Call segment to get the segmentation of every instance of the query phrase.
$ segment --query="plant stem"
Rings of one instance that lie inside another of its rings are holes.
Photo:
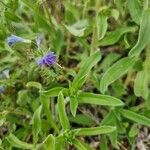
[[[95,7],[95,11],[96,13],[93,26],[93,32],[91,46],[90,55],[95,51],[97,50],[98,34],[97,36],[97,20],[99,12],[100,2],[100,0],[96,0]]]

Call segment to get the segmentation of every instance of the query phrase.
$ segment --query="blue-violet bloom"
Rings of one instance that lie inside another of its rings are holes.
[[[16,43],[22,43],[20,42],[27,43],[31,43],[31,40],[25,39],[21,37],[14,35],[12,35],[7,38],[7,42],[9,46],[12,46]]]
[[[37,59],[37,64],[40,66],[50,66],[54,65],[54,64],[56,61],[56,54],[55,56],[54,52],[49,52],[49,53],[45,55],[41,58],[38,60]]]
[[[3,86],[0,86],[0,94],[2,94],[5,90]]]

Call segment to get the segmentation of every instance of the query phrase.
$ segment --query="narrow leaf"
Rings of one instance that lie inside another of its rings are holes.
[[[123,109],[119,112],[124,116],[124,117],[131,120],[140,124],[145,125],[150,127],[150,118],[148,118],[144,116],[141,115],[129,110]]]
[[[106,16],[107,15],[101,14],[97,17],[96,25],[97,25],[98,39],[101,40],[104,36],[107,30],[108,25],[107,21],[108,17]]]
[[[135,32],[136,28],[135,26],[133,27],[128,27],[125,26],[118,28],[114,31],[108,32],[106,36],[101,40],[99,42],[99,46],[107,46],[112,45],[118,42],[122,35],[129,32]]]
[[[7,137],[8,142],[14,147],[24,149],[32,149],[33,147],[33,145],[31,144],[29,144],[19,140],[15,135],[11,134]]]
[[[15,13],[7,11],[5,13],[5,17],[9,20],[16,22],[20,22],[21,21],[20,16],[19,18],[16,14],[15,16]]]
[[[40,105],[34,113],[32,122],[33,126],[33,132],[34,138],[34,142],[37,142],[38,135],[41,130],[41,119],[40,114],[41,116],[42,105]]]
[[[53,34],[52,32],[52,28],[50,23],[49,23],[45,17],[45,15],[42,15],[42,13],[40,9],[40,3],[38,3],[35,5],[34,12],[34,16],[35,22],[34,20],[35,24],[35,28],[38,28],[36,29],[41,28],[47,30],[45,31],[50,33]]]
[[[140,3],[140,1],[136,0],[128,0],[128,6],[130,14],[134,22],[137,22],[135,23],[140,24],[142,15],[142,11]]]
[[[84,144],[83,146],[82,144],[79,140],[75,139],[73,141],[73,145],[79,150],[87,150],[85,146],[84,148]]]
[[[73,26],[64,25],[69,32],[75,36],[80,37],[82,37],[84,34],[84,32],[86,28],[78,29]]]
[[[100,145],[100,150],[108,150],[107,144],[107,140],[106,135],[102,135]]]
[[[48,90],[44,90],[42,91],[41,89],[40,93],[50,97],[53,97],[58,96],[59,92],[63,90],[63,93],[67,93],[67,89],[66,89],[63,87],[55,87],[53,88],[52,88]]]
[[[114,113],[113,111],[110,111],[104,118],[101,122],[101,125],[107,125],[116,126],[117,128],[118,129],[113,132],[108,134],[108,138],[109,137],[112,144],[116,149],[119,149],[118,145],[118,141],[117,136],[118,138],[119,127],[121,123],[119,119],[119,124],[117,120],[118,119]]]
[[[27,83],[26,86],[27,87],[34,87],[40,90],[42,89],[42,87],[41,83],[33,81],[31,81]]]
[[[134,64],[136,59],[134,58],[126,57],[124,58],[123,58],[118,61],[109,68],[104,74],[101,79],[100,85],[100,89],[103,94],[106,91],[108,86],[116,80],[119,79],[119,78],[130,70]]]
[[[84,81],[83,79],[81,83],[81,78],[82,80],[90,71],[98,62],[101,58],[101,56],[100,51],[96,51],[94,54],[84,60],[83,61],[81,65],[80,71],[79,71],[77,75],[73,81],[72,86],[78,88],[82,86],[84,84],[85,80]],[[80,82],[78,82],[79,80]]]
[[[145,99],[147,99],[149,94],[148,83],[149,85],[149,76],[146,71],[141,71],[137,73],[134,86],[134,92],[136,96],[141,96]]]
[[[44,150],[55,150],[55,137],[54,136],[50,134],[49,136],[48,134],[48,136],[45,140],[43,144],[44,146]]]
[[[64,97],[62,92],[60,92],[58,96],[58,111],[60,122],[64,130],[71,128],[70,127],[69,121],[66,113],[65,106],[65,102]]]
[[[73,116],[77,115],[76,114],[77,109],[78,105],[78,102],[76,96],[71,96],[70,99],[70,109]]]
[[[35,4],[31,2],[33,1],[27,0],[22,0],[23,3],[27,6],[33,10],[34,10],[35,5],[33,5]]]
[[[100,105],[115,106],[121,106],[125,104],[120,100],[114,97],[107,95],[96,94],[84,92],[82,92],[78,95],[77,99],[78,98],[79,103],[84,103],[93,104]]]
[[[75,131],[75,136],[87,136],[85,135],[90,136],[94,135],[105,134],[110,133],[116,130],[116,127],[110,126],[100,126],[102,127],[98,127],[86,128],[81,128],[72,130],[74,133]]]
[[[101,63],[100,68],[104,71],[105,71],[116,61],[120,58],[120,55],[116,53],[111,53],[107,54],[107,55],[103,60]]]
[[[129,55],[130,56],[135,56],[140,54],[143,49],[147,46],[150,41],[150,9],[146,10],[145,10],[142,16],[142,20],[141,21],[139,33],[138,40],[135,46],[130,50]]]
[[[52,113],[51,112],[49,108],[50,107],[49,104],[49,96],[42,94],[40,94],[40,99],[43,106],[43,109],[45,113],[47,118],[50,125],[50,126],[54,128],[57,133],[58,131],[58,129],[56,125],[54,120],[53,119]]]
[[[94,118],[91,117],[87,115],[81,114],[77,114],[74,118],[71,114],[69,117],[69,121],[72,123],[74,123],[84,126],[91,126],[95,124],[96,123],[94,119]]]
[[[132,138],[136,136],[138,134],[139,130],[137,125],[135,124],[134,123],[131,127],[131,128],[129,132],[129,137],[133,137]]]

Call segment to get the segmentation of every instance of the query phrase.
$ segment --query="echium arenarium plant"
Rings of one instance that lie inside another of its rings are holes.
[[[1,14],[0,21],[0,149],[5,150],[25,149],[34,150],[69,150],[73,149],[84,150],[91,150],[98,149],[102,150],[117,149],[141,149],[141,146],[146,149],[150,148],[149,142],[150,112],[149,79],[150,67],[150,12],[148,0],[107,1],[103,0],[86,0],[82,1],[76,0],[53,1],[43,0],[6,0],[0,2],[0,10]],[[141,137],[141,132],[145,135]],[[143,128],[145,132],[142,132]]]

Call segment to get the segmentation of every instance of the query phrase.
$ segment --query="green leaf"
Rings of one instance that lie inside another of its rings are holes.
[[[17,104],[21,106],[26,105],[26,104],[30,98],[29,99],[28,92],[27,90],[21,90],[18,92],[17,101],[16,100]]]
[[[35,6],[34,11],[34,13],[35,17],[34,15],[35,22],[35,26],[37,29],[38,30],[40,28],[44,29],[45,31],[51,33],[51,36],[53,34],[52,31],[51,23],[50,25],[49,23],[45,17],[45,15],[42,15],[40,9],[40,3],[37,3]]]
[[[6,120],[6,118],[5,117],[1,115],[0,118],[0,127],[3,125]]]
[[[69,117],[69,120],[70,122],[85,126],[91,126],[95,124],[96,123],[94,119],[94,118],[91,117],[87,115],[81,114],[77,114],[74,118],[71,114]]]
[[[111,16],[117,21],[119,17],[120,14],[118,10],[116,9],[110,9],[110,16]]]
[[[42,105],[40,105],[34,113],[32,122],[33,126],[33,132],[34,138],[34,142],[37,142],[38,138],[38,135],[41,130],[41,119],[40,114],[41,116]]]
[[[33,81],[31,81],[27,83],[26,86],[27,87],[34,87],[40,90],[42,89],[42,87],[41,83]]]
[[[104,59],[101,63],[100,68],[104,71],[106,71],[112,64],[113,63],[119,59],[120,57],[120,55],[116,53],[109,53],[108,55],[107,53],[107,57],[106,55]]]
[[[137,126],[138,125],[133,124],[135,125],[132,125],[131,130],[130,128],[129,135],[130,137],[134,137],[138,134],[139,130]]]
[[[100,85],[100,89],[103,94],[107,89],[108,86],[116,80],[119,79],[119,78],[130,70],[134,64],[136,59],[134,58],[126,57],[124,58],[123,58],[118,61],[109,68],[103,75],[101,79]]]
[[[134,22],[137,22],[135,23],[140,24],[142,16],[142,11],[140,1],[136,0],[128,0],[128,6],[130,14]]]
[[[107,139],[105,135],[102,135],[101,138],[100,146],[100,150],[108,150],[107,143]]]
[[[140,54],[143,49],[147,46],[150,41],[150,9],[146,10],[145,10],[142,16],[142,20],[141,21],[139,33],[138,40],[135,46],[130,50],[129,55],[130,56],[135,56]]]
[[[78,96],[77,98],[79,102],[79,103],[83,103],[94,104],[99,105],[114,106],[121,106],[125,104],[120,100],[114,97],[107,95],[96,94],[85,92],[81,92]]]
[[[51,112],[49,108],[50,107],[49,100],[49,96],[48,96],[44,94],[40,94],[40,99],[43,106],[43,109],[45,113],[47,118],[50,125],[50,126],[54,128],[57,133],[58,131],[58,129],[56,125],[54,120],[53,119],[52,113]]]
[[[122,35],[129,32],[135,32],[136,31],[136,27],[135,26],[131,27],[123,26],[122,27],[118,27],[115,31],[108,32],[105,37],[101,40],[99,41],[98,45],[101,46],[107,46],[112,45],[118,42]]]
[[[5,12],[5,17],[10,20],[16,22],[20,22],[22,20],[16,15],[14,15],[16,14],[8,11]]]
[[[70,26],[68,25],[64,25],[69,32],[73,35],[79,37],[80,37],[84,36],[84,32],[86,28],[87,24],[87,20],[81,20],[79,21],[74,24]]]
[[[97,27],[97,33],[98,31],[97,35],[98,33],[98,39],[101,40],[104,36],[106,33],[108,25],[107,21],[108,17],[106,15],[102,14],[101,14],[95,19],[97,19],[96,23]]]
[[[27,0],[22,0],[23,3],[27,6],[33,10],[34,10],[35,5],[33,5],[35,4],[31,2],[33,1]]]
[[[55,150],[55,137],[54,136],[50,134],[49,136],[48,134],[48,136],[43,143],[44,149],[45,150]]]
[[[61,51],[61,49],[64,44],[64,33],[60,30],[62,29],[57,29],[55,36],[55,38],[53,40],[53,45],[55,50],[57,50],[56,53],[57,56],[59,56]]]
[[[140,124],[145,125],[150,127],[150,119],[146,117],[141,115],[129,110],[123,109],[121,109],[120,113],[126,118],[131,120]]]
[[[72,142],[75,147],[79,150],[87,150],[85,146],[84,148],[84,146],[79,140],[75,139],[74,138],[73,142]]]
[[[70,127],[69,121],[66,113],[65,106],[65,102],[64,97],[62,92],[60,92],[58,96],[58,111],[60,122],[64,130],[71,128]]]
[[[80,29],[75,29],[74,27],[65,25],[66,29],[72,34],[75,36],[81,37],[84,36],[84,32],[86,28]]]
[[[76,87],[74,88],[78,89],[84,84],[86,77],[90,71],[98,62],[101,58],[101,56],[100,51],[97,51],[89,57],[84,60],[83,61],[81,65],[81,66],[80,70],[75,78],[72,83],[72,87]]]
[[[149,94],[148,83],[149,85],[149,73],[148,75],[146,71],[141,71],[137,73],[136,78],[134,84],[134,92],[136,96],[141,96],[145,99],[147,99]]]
[[[85,128],[80,128],[71,130],[75,133],[75,136],[91,136],[95,135],[104,134],[110,133],[116,130],[116,127],[110,126],[102,126],[100,127]]]
[[[19,140],[16,136],[10,133],[10,134],[7,138],[8,142],[14,147],[24,149],[32,149],[33,147],[33,145],[31,144],[29,144]]]
[[[55,87],[53,88],[48,90],[44,90],[42,91],[41,89],[40,93],[50,97],[53,97],[58,96],[59,92],[62,91],[64,92],[62,93],[67,93],[67,89],[63,87]]]
[[[73,116],[77,115],[76,114],[77,109],[78,105],[78,101],[76,97],[77,96],[70,96],[70,109]]]
[[[116,126],[117,128],[118,129],[113,132],[108,134],[108,135],[113,146],[117,149],[119,149],[118,144],[117,135],[118,137],[119,127],[121,123],[119,119],[119,122],[117,122],[118,118],[119,117],[115,115],[114,111],[110,111],[107,115],[106,114],[103,120],[102,120],[100,125],[107,125]]]
[[[121,16],[124,16],[125,12],[124,10],[123,12],[124,8],[124,4],[125,6],[124,2],[126,1],[118,0],[114,0],[114,2],[118,11],[120,12]]]
[[[55,146],[55,150],[65,150],[64,147],[64,142],[62,141],[56,141],[57,144]]]

